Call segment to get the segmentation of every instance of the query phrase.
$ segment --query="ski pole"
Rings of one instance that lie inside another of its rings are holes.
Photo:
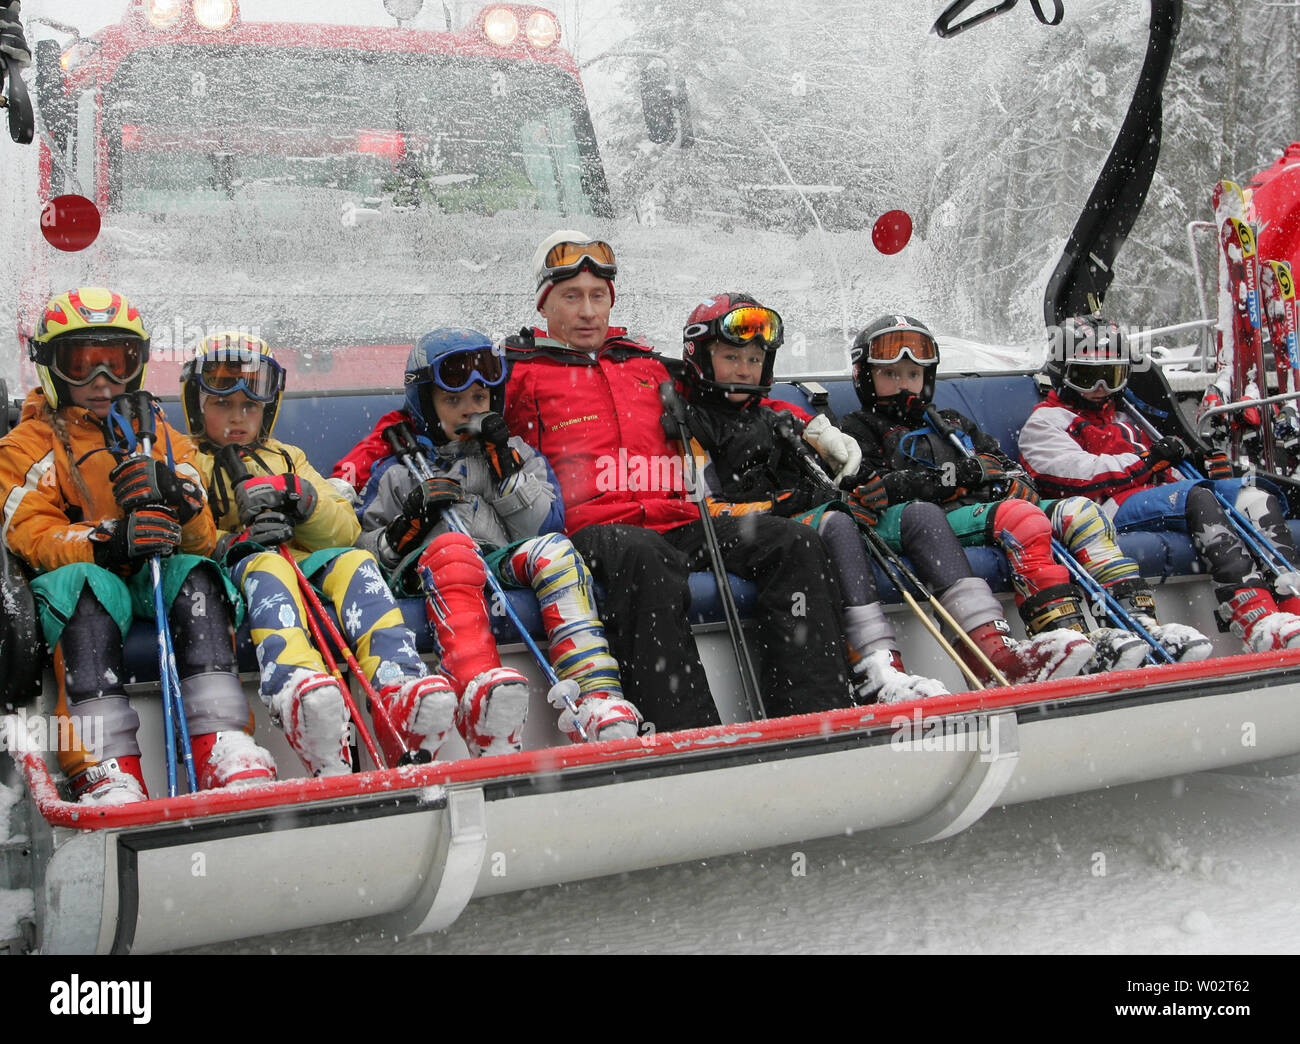
[[[1211,484],[1209,488],[1225,513],[1229,522],[1241,540],[1259,560],[1263,566],[1278,575],[1296,571],[1294,567],[1276,546],[1244,515]],[[1159,432],[1141,409],[1136,397],[1126,392],[1125,398],[1134,407],[1131,414],[1149,438],[1156,439],[1160,437]],[[1190,461],[1184,460],[1174,471],[1193,481],[1205,481],[1205,477]]]
[[[753,721],[766,718],[756,671],[745,639],[705,493],[691,446],[685,405],[672,382],[666,381],[659,385],[659,395],[664,408],[664,419],[670,419],[675,429],[675,436],[682,448],[683,462],[689,465],[693,498],[698,509],[715,580],[738,666],[747,705]]]
[[[547,680],[549,688],[547,699],[555,707],[562,701],[572,716],[580,738],[584,743],[590,739],[578,718],[576,696],[581,691],[575,681],[559,679],[549,661],[541,652],[514,608],[510,603],[500,582],[485,560],[485,572],[490,589]],[[408,422],[399,422],[384,429],[383,436],[417,482],[434,477],[433,469],[422,453],[413,431]],[[453,532],[472,537],[453,508],[449,507],[443,511],[443,520]]]
[[[190,793],[197,792],[198,788],[188,725],[163,594],[160,554],[149,556],[149,561],[155,613],[161,694],[163,707],[168,796],[177,796],[178,758],[176,732],[180,732],[181,752]],[[110,406],[108,421],[109,435],[123,458],[135,455],[150,457],[156,429],[152,394],[141,390],[117,397]]]
[[[304,615],[313,640],[331,673],[339,684],[346,706],[373,763],[381,770],[390,767],[381,755],[331,651],[322,629],[327,630],[331,639],[366,692],[372,713],[403,750],[398,765],[429,762],[432,758],[428,751],[411,752],[393,725],[377,694],[363,672],[289,549],[282,544],[278,548],[279,554],[291,567],[304,600]],[[220,450],[218,463],[228,474],[236,487],[251,476],[240,458],[237,446],[230,445]]]
[[[1081,566],[1062,542],[1053,536],[1052,546],[1057,558],[1071,574],[1078,584],[1093,597],[1094,605],[1100,604],[1107,616],[1125,629],[1140,636],[1150,647],[1145,659],[1154,665],[1158,658],[1166,663],[1174,663],[1174,659],[1145,628],[1114,597],[1107,589]]]
[[[859,525],[868,551],[943,650],[954,662],[966,678],[978,689],[985,688],[984,684],[916,602],[908,588],[929,603],[942,622],[951,628],[999,685],[1009,686],[1009,681],[940,601],[873,528]],[[777,420],[776,431],[789,442],[796,457],[809,476],[828,499],[842,501],[845,495],[833,482],[813,450],[793,427],[787,414]]]

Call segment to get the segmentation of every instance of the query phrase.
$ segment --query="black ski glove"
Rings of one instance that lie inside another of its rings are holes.
[[[1213,480],[1226,480],[1234,477],[1233,467],[1227,455],[1219,452],[1213,452],[1204,454],[1202,470],[1206,478]]]
[[[883,479],[878,473],[873,473],[866,481],[856,487],[846,500],[859,524],[874,526],[890,503]]]
[[[463,425],[456,429],[457,434],[467,434],[481,440],[485,454],[498,482],[503,481],[520,470],[522,463],[520,456],[509,444],[510,432],[505,420],[500,414],[490,412],[474,415]]]
[[[0,3],[0,52],[10,58],[15,68],[21,69],[31,65],[31,53],[23,33],[20,18],[20,3],[15,1],[11,3]]]
[[[401,513],[389,523],[385,530],[384,538],[390,548],[399,558],[417,547],[419,542],[432,530],[446,509],[462,499],[461,487],[458,482],[448,477],[436,477],[424,480],[411,490],[404,501]]]
[[[139,456],[129,458],[118,464],[110,473],[109,477],[113,484],[113,495],[122,510],[128,514],[145,507],[166,507],[174,510],[177,520],[183,525],[204,508],[205,496],[199,485],[177,474],[161,461],[151,458]]]
[[[125,566],[134,566],[137,561],[155,555],[169,555],[179,547],[181,539],[181,527],[172,511],[165,508],[143,508],[122,519],[105,520],[97,525],[90,534],[95,564],[106,569],[115,569]]]
[[[1151,465],[1154,472],[1170,467],[1176,467],[1185,460],[1188,452],[1186,444],[1179,438],[1171,436],[1165,436],[1156,441],[1146,452],[1146,456]]]
[[[813,498],[806,490],[796,488],[776,491],[772,496],[772,514],[784,517],[792,517],[810,509],[813,505]]]
[[[213,557],[229,568],[246,556],[290,542],[294,535],[294,523],[282,513],[274,511],[265,511],[251,522],[248,528],[239,533],[229,533],[219,539]]]
[[[296,474],[251,477],[240,483],[235,492],[236,505],[241,524],[250,528],[266,512],[278,513],[287,519],[299,523],[307,521],[317,508],[317,492],[310,483],[303,482]]]

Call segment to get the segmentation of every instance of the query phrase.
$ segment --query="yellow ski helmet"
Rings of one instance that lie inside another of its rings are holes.
[[[149,353],[150,339],[139,313],[125,296],[108,289],[97,287],[80,287],[57,295],[47,302],[34,334],[28,341],[29,357],[36,367],[41,386],[51,407],[56,409],[70,402],[68,387],[88,384],[102,373],[112,381],[126,385],[126,391],[137,391],[143,384]]]
[[[277,417],[285,381],[284,369],[274,360],[271,349],[265,340],[241,331],[212,333],[204,338],[195,357],[185,363],[181,370],[182,403],[190,434],[202,440],[206,434],[200,394],[227,395],[241,390],[251,399],[265,405],[258,440],[264,443],[271,435]]]

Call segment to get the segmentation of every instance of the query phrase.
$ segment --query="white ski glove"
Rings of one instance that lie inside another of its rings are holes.
[[[855,440],[832,425],[824,414],[819,414],[806,425],[802,436],[826,462],[837,469],[833,477],[836,484],[845,476],[856,473],[861,466],[862,456],[860,447]]]

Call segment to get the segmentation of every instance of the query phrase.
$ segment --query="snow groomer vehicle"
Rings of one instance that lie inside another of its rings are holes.
[[[266,339],[288,372],[276,430],[324,472],[401,401],[405,354],[427,329],[472,326],[499,340],[535,318],[528,258],[555,228],[580,227],[616,246],[620,276],[614,321],[676,358],[688,308],[708,291],[745,288],[781,310],[788,330],[772,395],[833,416],[857,409],[846,353],[856,331],[882,311],[921,315],[944,347],[936,401],[971,416],[1015,458],[1020,425],[1040,398],[1045,327],[1103,306],[1150,331],[1134,388],[1188,441],[1197,439],[1196,400],[1213,378],[1183,321],[1195,302],[1191,267],[1164,277],[1187,285],[1178,315],[1124,286],[1127,239],[1140,258],[1154,232],[1138,217],[1161,162],[1163,98],[1184,17],[1181,0],[1119,3],[1081,13],[1058,1],[806,7],[795,25],[778,9],[742,23],[655,7],[577,48],[551,11],[530,5],[376,4],[371,26],[245,20],[236,0],[144,0],[96,31],[33,21],[37,134],[17,291],[18,343],[25,346],[47,298],[73,286],[111,286],[129,293],[152,328],[146,385],[180,429],[179,371],[207,332],[239,328]],[[1163,610],[1214,638],[1213,659],[972,691],[883,571],[878,579],[910,667],[944,679],[954,695],[771,720],[751,720],[713,575],[693,576],[692,621],[723,726],[573,745],[554,727],[543,676],[506,612],[493,617],[503,658],[533,680],[533,710],[523,753],[388,767],[360,752],[352,776],[307,779],[256,698],[257,667],[244,633],[240,668],[282,778],[268,786],[167,795],[155,629],[137,621],[126,650],[151,800],[95,809],[71,802],[57,768],[51,677],[21,565],[8,556],[4,575],[5,781],[17,790],[0,887],[32,890],[32,912],[8,948],[56,953],[157,952],[347,920],[413,934],[447,927],[473,898],[842,833],[871,831],[898,845],[949,837],[996,806],[1214,768],[1286,773],[1300,769],[1300,651],[1251,653],[1216,625],[1214,595],[1186,536],[1171,532],[1123,536]],[[104,226],[84,251],[59,251],[36,233],[43,205],[66,193],[93,200]],[[972,566],[1009,603],[1011,580],[999,551],[970,548]],[[533,640],[545,640],[532,592],[507,596]],[[6,389],[10,426],[33,375],[23,368]],[[402,611],[432,656],[422,601],[408,600]],[[730,578],[741,618],[753,607],[753,587]]]

